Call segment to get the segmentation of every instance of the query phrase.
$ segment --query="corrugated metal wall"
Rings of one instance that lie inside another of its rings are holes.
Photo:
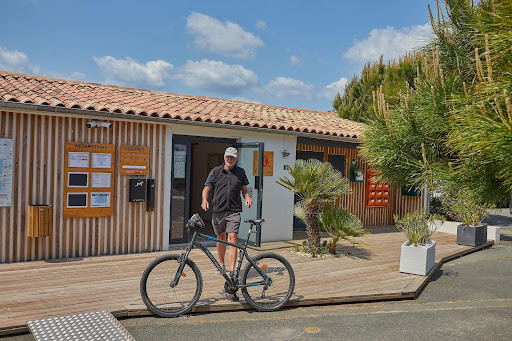
[[[92,119],[16,113],[1,111],[0,116],[0,137],[14,139],[14,159],[12,205],[8,207],[0,207],[0,262],[11,262],[127,253],[162,250],[163,240],[166,236],[162,236],[164,215],[163,203],[165,158],[165,126],[156,124],[116,121],[111,121],[111,128],[86,129],[86,122]],[[148,177],[156,179],[156,190],[155,211],[146,213],[145,203],[128,203],[128,176],[122,176],[116,171],[114,180],[113,217],[89,218],[62,218],[64,175],[64,142],[78,142],[116,144],[115,169],[119,170],[119,145],[141,145],[148,146],[150,151],[150,165]],[[26,236],[26,216],[27,206],[39,204],[53,204],[53,229],[50,237],[31,238]]]
[[[389,204],[385,207],[366,207],[365,200],[365,182],[361,183],[350,182],[350,186],[353,194],[341,196],[337,203],[359,217],[365,226],[369,226],[390,225],[394,224],[393,218],[393,214],[397,214],[401,217],[410,211],[421,210],[424,206],[424,191],[421,196],[415,197],[403,196],[400,191],[391,189],[389,199]],[[326,160],[328,154],[337,155],[345,155],[346,162],[345,171],[346,176],[348,176],[352,158],[357,158],[359,167],[362,168],[365,174],[368,167],[362,160],[356,149],[326,147],[322,146],[314,146],[298,144],[296,150],[321,152],[324,153],[324,160]]]

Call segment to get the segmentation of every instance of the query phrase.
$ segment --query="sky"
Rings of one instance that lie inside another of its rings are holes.
[[[291,1],[286,0],[230,1],[186,1],[30,0],[0,0],[0,70],[71,80],[76,80],[189,95],[203,96],[303,109],[325,111],[332,110],[332,102],[338,91],[342,96],[346,83],[360,72],[366,62],[377,61],[382,54],[385,60],[394,59],[425,44],[432,35],[427,4],[436,2],[427,0],[383,0]]]

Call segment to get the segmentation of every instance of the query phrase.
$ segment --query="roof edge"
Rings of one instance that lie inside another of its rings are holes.
[[[160,117],[133,115],[128,115],[121,113],[116,113],[101,111],[62,107],[57,107],[44,105],[4,101],[0,99],[0,108],[23,109],[28,111],[53,113],[60,114],[64,114],[81,115],[91,117],[96,117],[134,121],[143,121],[164,124],[178,124],[229,129],[249,131],[256,131],[274,134],[279,134],[299,136],[332,141],[342,141],[352,143],[361,143],[361,138],[345,137],[312,133],[308,133],[295,131],[264,128],[248,126],[198,121],[193,121],[169,118],[165,117]]]

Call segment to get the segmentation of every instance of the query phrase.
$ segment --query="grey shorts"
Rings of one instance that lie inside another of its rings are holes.
[[[224,232],[231,233],[238,233],[240,225],[241,219],[240,212],[228,212],[225,211],[221,212],[212,212],[212,223],[215,234],[218,235]]]

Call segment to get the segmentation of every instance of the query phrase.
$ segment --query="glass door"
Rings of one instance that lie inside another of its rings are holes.
[[[252,208],[246,208],[244,199],[242,201],[243,209],[241,215],[241,223],[238,237],[239,243],[243,243],[247,239],[250,223],[244,223],[244,219],[258,219],[262,218],[263,176],[264,146],[264,142],[254,142],[250,143],[238,143],[233,145],[238,151],[238,155],[237,166],[241,167],[245,170],[249,183],[247,187],[253,202]],[[259,247],[261,242],[261,227],[258,227],[256,232],[251,235],[248,244]]]
[[[189,199],[188,201],[190,190],[190,170],[191,142],[190,140],[173,140],[173,149],[172,186],[171,209],[171,222],[169,240],[171,244],[187,243],[188,239],[188,234],[185,228],[185,224],[188,219],[189,213]]]

